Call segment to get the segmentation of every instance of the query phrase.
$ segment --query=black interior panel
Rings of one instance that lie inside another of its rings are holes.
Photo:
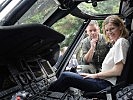
[[[64,40],[65,37],[61,34],[46,26],[41,24],[23,24],[23,25],[5,26],[0,26],[0,58],[16,58],[22,56],[30,56],[42,54],[45,55],[46,52],[46,54],[50,51],[55,51],[52,49],[54,49],[53,47]]]

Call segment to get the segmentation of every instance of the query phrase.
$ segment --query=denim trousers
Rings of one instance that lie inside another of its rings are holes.
[[[63,72],[56,81],[52,83],[49,89],[51,91],[61,92],[65,92],[69,87],[73,87],[79,89],[83,91],[90,92],[96,92],[106,88],[109,86],[113,86],[112,85],[109,81],[101,79],[97,79],[89,78],[84,79],[83,77],[76,73],[70,72]]]

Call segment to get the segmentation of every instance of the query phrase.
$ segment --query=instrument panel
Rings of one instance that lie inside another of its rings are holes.
[[[21,59],[13,61],[12,61],[7,64],[0,65],[0,99],[5,100],[9,99],[10,100],[15,97],[15,95],[21,92],[23,92],[23,94],[28,93],[28,97],[26,97],[31,99],[35,98],[38,94],[43,93],[45,95],[46,92],[47,94],[47,90],[50,84],[57,79],[55,75],[55,72],[53,68],[47,60],[38,58],[39,59],[31,59],[29,60],[25,59]],[[16,100],[14,99],[13,99],[11,100]]]

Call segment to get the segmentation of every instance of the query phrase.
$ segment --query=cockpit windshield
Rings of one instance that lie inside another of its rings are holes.
[[[79,4],[78,7],[79,8],[83,11],[82,12],[86,13],[90,15],[97,15],[108,14],[112,14],[119,13],[120,1],[121,0],[105,0],[100,2],[94,3],[86,3],[84,2]]]
[[[12,1],[10,0],[0,0],[0,11],[2,11],[6,6],[7,5]]]
[[[17,23],[21,24],[28,23],[41,23],[46,19],[58,8],[59,4],[59,2],[55,0],[37,0],[35,4],[33,4],[31,8],[23,15]],[[18,8],[21,3],[23,3],[23,0],[0,0],[0,21],[1,23],[5,21],[7,17],[11,14],[12,11]]]
[[[16,24],[33,23],[42,23],[46,21],[44,20],[47,20],[50,15],[54,13],[57,8],[59,8],[60,4],[58,1],[59,0],[37,0],[35,4],[33,4],[31,8],[20,18]],[[119,13],[120,1],[121,0],[106,0],[95,3],[91,3],[91,2],[92,1],[88,0],[88,2],[83,2],[78,5],[78,8],[83,12],[90,15],[97,15],[108,14],[112,14]],[[9,16],[11,12],[19,6],[19,4],[23,2],[23,0],[0,0],[0,22],[4,22],[8,16]]]
[[[58,8],[59,4],[57,1],[53,0],[38,0],[24,15],[19,19],[21,20],[18,20],[17,24],[32,23],[41,23],[45,21],[54,11]]]
[[[0,21],[4,20],[5,18],[6,17],[7,17],[14,8],[18,6],[17,5],[21,2],[23,1],[21,0],[3,0],[1,1],[0,2]]]

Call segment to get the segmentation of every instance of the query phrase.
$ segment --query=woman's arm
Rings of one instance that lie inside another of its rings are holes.
[[[85,73],[86,74],[83,73],[79,74],[85,78],[98,78],[103,79],[116,76],[120,76],[123,69],[124,64],[123,64],[121,60],[120,62],[116,63],[113,68],[109,70],[104,72],[100,72],[95,74],[91,74]]]
[[[123,63],[121,60],[120,62],[116,63],[113,68],[107,71],[103,72],[101,72],[97,73],[98,77],[99,78],[103,79],[116,76],[120,76],[123,69],[124,64]]]

